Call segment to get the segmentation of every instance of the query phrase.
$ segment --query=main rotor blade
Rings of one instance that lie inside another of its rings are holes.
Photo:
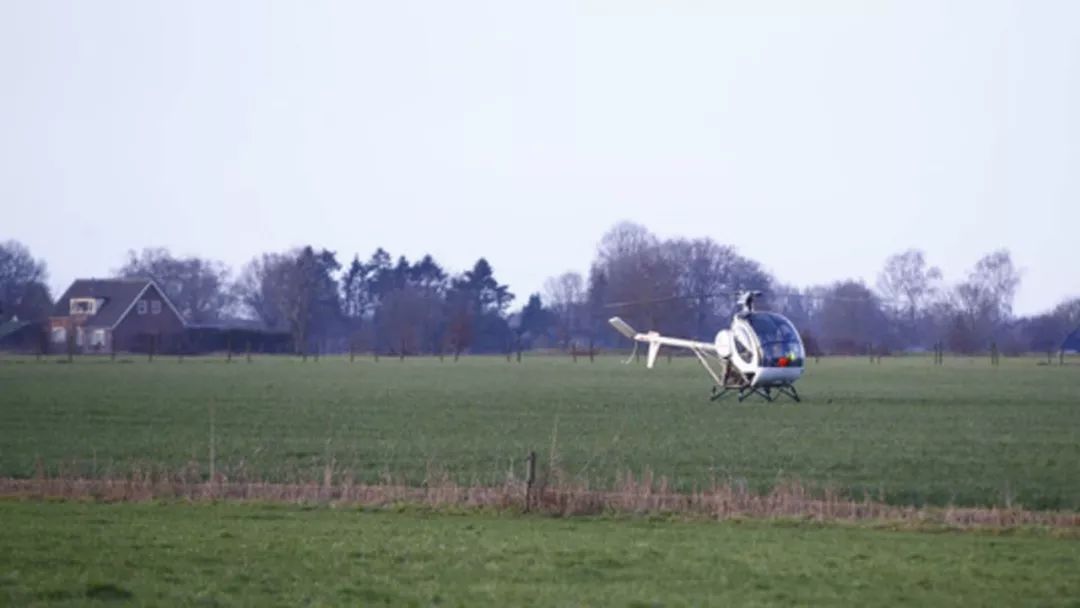
[[[889,302],[894,300],[873,293],[863,296],[849,296],[834,294],[820,294],[762,289],[743,289],[745,290],[717,291],[700,294],[682,294],[657,298],[611,302],[604,304],[604,308],[620,308],[686,300],[710,299],[720,297],[736,298],[747,291],[755,291],[761,294],[758,298],[767,301],[788,298],[798,298],[804,300],[823,301],[830,300],[862,303],[872,301]]]
[[[706,299],[718,297],[735,297],[739,292],[715,292],[715,293],[684,295],[677,295],[658,298],[636,300],[612,302],[604,304],[604,308],[613,308],[634,306],[668,302],[683,300]]]

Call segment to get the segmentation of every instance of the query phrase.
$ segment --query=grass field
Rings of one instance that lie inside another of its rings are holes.
[[[208,475],[212,418],[215,466],[227,476],[273,480],[321,479],[329,464],[336,475],[372,481],[388,475],[417,484],[433,469],[467,483],[500,483],[512,467],[520,477],[524,454],[536,449],[543,469],[552,459],[568,476],[600,487],[611,483],[618,472],[652,470],[685,490],[717,481],[767,488],[780,479],[796,479],[815,486],[831,485],[858,497],[866,493],[900,504],[1021,505],[1034,509],[1080,507],[1080,365],[1039,366],[1034,359],[1006,359],[995,369],[984,359],[950,359],[937,368],[926,359],[888,359],[876,366],[863,359],[827,359],[812,365],[799,385],[805,403],[708,402],[708,383],[694,360],[678,359],[650,371],[608,357],[593,364],[552,357],[527,357],[521,365],[496,358],[382,360],[326,358],[318,362],[266,357],[249,363],[204,359],[111,362],[106,359],[78,359],[73,363],[0,360],[0,476],[30,477],[40,470],[92,476],[122,475],[137,466]]]
[[[557,605],[681,606],[686,605],[1011,605],[1076,606],[1080,593],[1080,543],[1037,535],[929,534],[807,524],[532,518],[485,514],[455,515],[405,511],[395,513],[253,505],[25,503],[0,500],[0,605],[65,605],[102,604],[117,600],[145,605],[414,605],[418,606]]]

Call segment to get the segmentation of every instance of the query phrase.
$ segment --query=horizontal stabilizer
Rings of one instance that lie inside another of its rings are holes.
[[[609,322],[617,331],[629,339],[634,340],[637,332],[628,324],[619,317],[612,317]]]

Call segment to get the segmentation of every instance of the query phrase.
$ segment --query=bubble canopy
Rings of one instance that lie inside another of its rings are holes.
[[[745,315],[744,319],[751,327],[756,335],[761,346],[761,367],[803,367],[805,355],[802,343],[797,331],[791,322],[781,315],[768,312],[752,312]]]

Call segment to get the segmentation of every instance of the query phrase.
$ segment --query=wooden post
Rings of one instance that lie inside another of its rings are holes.
[[[377,363],[379,360],[379,355],[377,347],[373,349],[374,361]]]
[[[589,357],[590,363],[595,363],[595,354],[594,341],[590,338],[589,349]]]
[[[349,349],[349,357],[350,363],[354,362],[355,358],[355,340],[350,340]]]
[[[672,353],[670,348],[667,353],[667,363],[670,365],[672,362]]]
[[[1059,355],[1059,365],[1063,366],[1064,364],[1064,355],[1065,353],[1064,348],[1060,350]]]
[[[251,343],[249,339],[246,343],[246,359],[247,363],[252,363],[252,354]]]
[[[400,341],[399,362],[403,362],[405,359],[405,349],[406,343],[403,337]]]
[[[210,483],[214,483],[216,462],[215,445],[215,425],[214,414],[215,410],[213,398],[211,399],[209,405],[209,453],[209,465]]]
[[[71,327],[68,332],[67,337],[66,343],[67,349],[67,359],[68,363],[72,363],[74,354],[75,346],[75,338],[74,333],[76,329],[75,327]]]
[[[517,341],[516,348],[516,359],[517,363],[522,363],[522,342],[520,336]]]
[[[535,481],[536,452],[531,450],[526,459],[527,468],[526,477],[526,487],[525,506],[524,511],[529,512],[531,507],[532,499],[532,492]]]
[[[576,363],[577,361],[577,354],[576,343],[572,343],[571,353],[573,362]]]
[[[232,349],[233,351],[232,342],[232,333],[228,331],[227,336],[227,356],[226,363],[231,363],[232,357]]]

